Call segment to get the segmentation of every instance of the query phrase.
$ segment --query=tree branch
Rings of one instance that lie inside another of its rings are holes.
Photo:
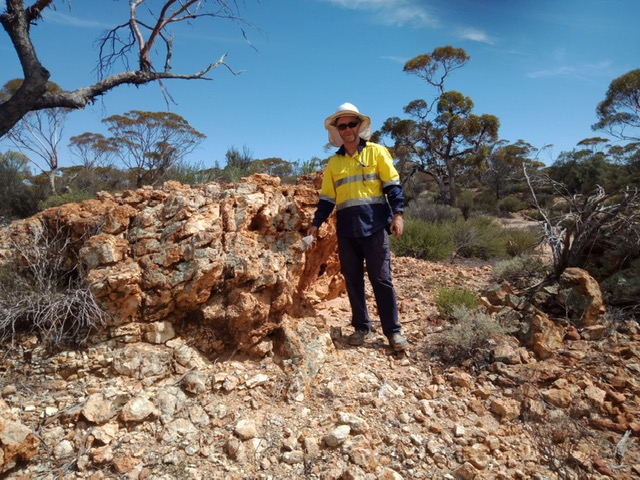
[[[213,6],[207,11],[200,11],[204,6],[203,0],[164,0],[160,15],[154,20],[152,28],[138,18],[136,10],[146,0],[134,0],[130,2],[129,21],[110,30],[101,40],[98,70],[100,81],[73,91],[47,92],[47,84],[50,74],[37,57],[30,35],[30,27],[33,21],[40,18],[43,10],[53,5],[53,0],[38,0],[25,10],[23,0],[6,0],[7,10],[0,17],[0,22],[10,37],[22,67],[24,80],[20,88],[11,96],[0,99],[0,138],[4,135],[30,111],[60,107],[74,109],[83,108],[108,91],[122,84],[140,85],[168,79],[190,80],[195,79],[211,80],[205,75],[223,64],[232,74],[237,75],[225,62],[227,53],[195,74],[171,74],[171,60],[173,52],[173,37],[166,32],[166,27],[171,23],[205,17],[215,17],[245,23],[224,0],[213,1],[205,5],[218,5],[218,11]],[[166,44],[163,72],[155,72],[150,54],[154,44],[159,36]],[[138,70],[129,70],[127,55],[136,43],[138,47]],[[118,59],[122,59],[127,71],[104,77],[103,75]],[[119,35],[119,31],[128,26],[131,37],[124,41]],[[163,85],[160,86],[166,99],[170,98]],[[146,40],[142,28],[151,31]]]
[[[210,71],[220,66],[225,66],[232,74],[238,74],[225,63],[226,53],[221,58],[195,74],[176,74],[169,72],[151,72],[131,71],[115,74],[107,78],[92,85],[78,89],[74,91],[64,91],[56,93],[46,93],[33,105],[33,110],[57,107],[74,109],[83,108],[94,100],[108,91],[120,85],[126,84],[139,85],[161,80],[172,79],[178,79],[189,80],[196,79],[211,80],[211,78],[204,76]]]

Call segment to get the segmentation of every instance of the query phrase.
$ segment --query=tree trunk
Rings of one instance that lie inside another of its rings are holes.
[[[54,168],[47,172],[49,183],[50,194],[53,195],[51,196],[57,195],[56,185],[55,184],[55,180],[57,173],[57,168]]]

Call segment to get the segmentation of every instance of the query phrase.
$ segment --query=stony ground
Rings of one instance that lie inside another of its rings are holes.
[[[491,267],[428,262],[396,258],[393,265],[404,330],[412,345],[406,356],[392,353],[379,331],[364,347],[345,346],[340,336],[350,334],[348,305],[344,297],[316,306],[319,316],[298,321],[308,338],[303,366],[274,353],[259,361],[233,356],[212,359],[198,355],[186,338],[177,338],[162,346],[127,345],[109,341],[81,350],[48,355],[32,338],[5,346],[0,372],[0,415],[31,429],[40,441],[37,455],[4,474],[6,479],[372,479],[628,479],[640,477],[639,412],[640,400],[640,332],[635,321],[609,322],[603,338],[587,341],[574,333],[552,357],[542,361],[507,338],[493,346],[501,361],[445,365],[436,354],[437,338],[449,325],[438,319],[432,296],[439,285],[460,285],[479,291],[489,282]]]

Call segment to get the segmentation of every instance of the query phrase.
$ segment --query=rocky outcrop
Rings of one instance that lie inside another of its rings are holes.
[[[336,252],[335,227],[331,221],[324,225],[310,250],[303,252],[301,241],[310,223],[317,201],[317,177],[296,185],[280,185],[280,179],[263,175],[255,175],[235,184],[210,184],[192,187],[169,181],[159,190],[147,188],[116,194],[100,193],[96,199],[49,209],[29,219],[12,224],[5,233],[7,240],[2,245],[6,262],[10,253],[33,247],[40,242],[49,249],[57,241],[57,254],[65,257],[61,263],[77,266],[101,307],[109,314],[107,335],[127,342],[147,341],[159,344],[185,331],[206,353],[228,349],[265,355],[261,342],[279,329],[284,314],[302,315],[313,300],[334,298],[344,290]]]
[[[299,247],[314,208],[316,185],[281,186],[273,178],[258,176],[236,185],[210,185],[192,188],[170,183],[160,190],[144,189],[51,210],[0,231],[0,254],[7,262],[31,246],[48,245],[64,271],[81,273],[111,317],[103,336],[84,348],[51,352],[37,335],[26,335],[4,345],[0,373],[0,475],[13,480],[28,478],[229,479],[254,478],[392,479],[429,478],[497,479],[558,477],[630,480],[640,475],[638,404],[640,397],[640,329],[634,319],[611,326],[579,324],[581,309],[555,317],[541,307],[555,301],[562,287],[556,283],[527,298],[504,283],[487,289],[492,266],[469,266],[394,257],[393,268],[403,331],[412,345],[406,355],[395,356],[378,326],[363,347],[347,346],[340,330],[348,325],[349,306],[338,274],[332,223],[325,227],[309,253]],[[453,366],[438,359],[438,342],[451,326],[438,315],[434,295],[439,286],[456,286],[484,292],[484,307],[514,334],[489,339],[485,348],[491,354]],[[226,355],[205,356],[230,348]]]

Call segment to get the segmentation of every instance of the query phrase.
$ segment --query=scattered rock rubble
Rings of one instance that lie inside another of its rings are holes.
[[[325,480],[476,479],[631,479],[640,477],[640,381],[640,329],[636,320],[608,322],[594,293],[584,302],[574,302],[576,292],[594,287],[583,272],[572,272],[569,279],[530,302],[506,285],[490,285],[491,266],[424,262],[409,258],[394,258],[393,265],[402,322],[411,347],[406,356],[393,353],[379,330],[363,347],[350,347],[341,339],[349,330],[349,306],[335,275],[319,289],[294,287],[288,290],[287,307],[280,316],[261,317],[273,322],[258,343],[245,348],[256,324],[231,342],[205,350],[207,342],[220,342],[222,337],[154,315],[151,330],[133,308],[135,321],[109,325],[109,333],[100,332],[84,348],[51,353],[32,335],[1,345],[3,361],[0,365],[0,475],[9,480],[52,479],[321,479]],[[437,316],[433,298],[436,287],[456,285],[482,292],[484,306],[493,316],[514,319],[514,335],[494,339],[488,364],[445,365],[436,354],[437,337],[450,326]],[[550,317],[541,307],[554,298],[563,306],[565,317]],[[295,297],[303,290],[310,307],[290,315]],[[306,272],[305,261],[291,255],[289,272]],[[311,277],[329,270],[330,247]],[[304,221],[296,224],[298,238],[304,234]],[[252,233],[259,245],[265,233]],[[258,293],[245,285],[244,293]]]
[[[470,366],[445,367],[432,358],[433,339],[447,326],[436,319],[432,297],[434,284],[466,285],[479,291],[487,282],[490,267],[468,267],[396,258],[393,265],[405,330],[413,346],[407,356],[398,357],[390,351],[380,332],[362,348],[350,347],[340,341],[341,330],[346,327],[349,310],[345,296],[317,304],[318,316],[287,320],[287,337],[303,346],[290,356],[271,355],[259,360],[231,354],[211,360],[192,347],[188,338],[175,337],[162,344],[122,343],[114,339],[76,351],[63,351],[49,358],[35,338],[26,338],[6,351],[0,379],[2,390],[0,440],[4,454],[2,463],[6,478],[20,480],[30,478],[251,479],[554,479],[558,478],[631,479],[640,475],[638,404],[640,399],[640,330],[635,322],[626,322],[597,340],[584,340],[576,330],[546,359],[537,359],[535,353],[509,337],[495,344],[496,362],[479,371]],[[626,432],[630,432],[626,445],[619,447]]]

